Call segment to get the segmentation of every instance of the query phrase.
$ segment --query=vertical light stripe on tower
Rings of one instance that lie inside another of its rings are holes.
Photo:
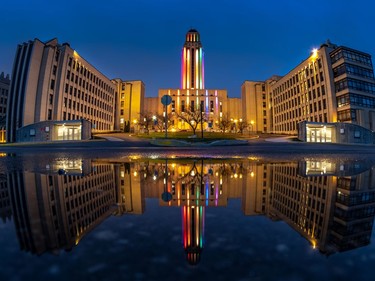
[[[199,79],[200,81],[199,76],[199,53],[198,49],[195,49],[195,78],[194,88],[196,89],[200,89],[199,84]]]
[[[189,48],[187,51],[187,64],[186,79],[186,89],[191,88],[189,87],[190,83],[190,69],[191,65],[189,64],[191,64],[190,59],[190,54],[191,50]]]
[[[186,88],[186,47],[183,48],[182,59],[182,72],[181,76],[182,74],[181,81],[182,83],[181,88],[184,89]]]
[[[202,69],[203,65],[202,64],[202,48],[199,48],[199,78],[200,76],[199,81],[199,87],[200,89],[204,89],[203,84]]]

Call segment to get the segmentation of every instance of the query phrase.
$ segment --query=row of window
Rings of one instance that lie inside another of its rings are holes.
[[[313,112],[312,110],[312,106],[311,104],[309,109],[309,107],[296,109],[295,111],[284,113],[278,116],[275,116],[275,123],[276,123],[275,127],[278,131],[280,130],[287,131],[291,130],[295,130],[297,126],[297,122],[305,120],[309,121],[318,122],[328,122],[328,120],[327,113],[319,114],[317,114],[317,111]],[[295,120],[291,121],[291,119],[295,119],[293,118],[297,118],[301,120]],[[311,115],[310,114],[314,116],[308,116],[306,115]],[[314,104],[316,110],[316,103],[315,105]],[[284,126],[287,125],[287,127]]]
[[[337,117],[339,122],[350,121],[356,121],[357,118],[356,114],[356,110],[352,109],[346,109],[348,110],[338,111],[337,113]]]
[[[305,116],[311,113],[308,113],[308,110],[303,110],[304,114],[303,115],[304,117],[299,120],[294,121],[290,121],[290,118],[286,118],[288,117],[284,115],[276,117],[275,118],[275,122],[276,124],[274,125],[276,133],[277,132],[288,132],[297,130],[298,125],[297,123],[302,121],[321,122],[328,122],[328,117],[327,113],[320,114],[316,114],[313,116]]]
[[[319,111],[327,109],[327,104],[325,98],[323,101],[319,100],[309,104],[310,105],[302,106],[298,106],[298,108],[296,103],[295,107],[292,101],[291,106],[289,101],[289,106],[285,107],[285,103],[282,104],[275,107],[275,117],[277,122],[277,118],[281,115],[285,115],[287,121],[289,118],[297,118],[307,114],[314,113],[318,112]],[[290,111],[285,112],[287,108]]]
[[[335,52],[335,51],[331,53],[331,60],[332,64],[333,64],[342,58],[346,59],[347,60],[353,61],[365,64],[365,65],[372,66],[371,56],[360,53],[358,53],[352,50],[344,49],[339,49],[339,50]]]
[[[350,64],[344,63],[333,69],[334,77],[337,77],[345,73],[346,73],[362,77],[367,78],[373,79],[374,78],[374,74],[372,69],[369,69]]]
[[[355,105],[363,107],[374,108],[375,108],[375,97],[361,96],[363,95],[354,94],[350,93],[339,97],[337,97],[337,104],[338,108],[348,105]]]
[[[82,97],[81,94],[78,89],[78,99],[79,99],[81,95],[82,99],[83,100],[76,100],[77,103],[81,102],[82,103],[88,103],[88,105],[90,105],[98,107],[101,109],[110,113],[112,113],[114,108],[113,107],[113,106],[98,99],[89,95],[85,94],[82,91]],[[67,97],[64,97],[64,103],[66,104]],[[73,99],[68,99],[71,100]]]
[[[66,100],[68,99],[64,98],[64,107],[73,110],[79,111],[82,113],[90,115],[90,117],[97,117],[102,120],[107,120],[105,121],[111,122],[112,120],[112,115],[102,111],[89,106],[85,105],[81,103],[81,104],[75,101],[70,100],[72,99]]]
[[[375,214],[375,206],[371,205],[370,206],[362,207],[363,208],[345,210],[337,208],[335,210],[335,216],[342,219],[347,220],[354,220],[369,217],[373,217]]]
[[[323,109],[326,109],[326,99],[320,100],[314,100],[317,98],[315,89],[311,92],[310,90],[308,94],[296,97],[295,98],[288,101],[282,102],[278,101],[281,99],[277,98],[275,104],[276,105],[277,103],[277,106],[275,106],[275,115],[280,114],[278,113],[283,113],[288,110],[293,111],[299,108],[302,108],[311,101],[313,101],[314,102],[309,105],[314,105],[314,111],[317,111],[316,106],[317,103],[318,105],[319,110],[321,110],[323,104]],[[320,89],[318,88],[318,93],[318,97],[320,97]],[[309,112],[313,112],[311,108]]]
[[[375,83],[371,83],[354,79],[350,78],[345,78],[337,82],[335,82],[335,87],[336,93],[348,88],[351,89],[365,92],[370,93],[375,93]]]
[[[374,203],[375,201],[375,192],[367,192],[352,194],[345,194],[341,192],[337,192],[337,202],[343,203],[344,204],[348,206],[359,205],[370,203]]]
[[[8,96],[8,91],[9,93],[8,89],[3,89],[5,88],[1,89],[1,95],[6,96]]]
[[[73,96],[83,100],[86,102],[90,103],[95,106],[97,106],[109,112],[113,112],[113,107],[109,101],[105,102],[96,97],[86,93],[83,90],[82,93],[79,89],[71,87],[67,83],[65,86],[65,93]],[[112,100],[112,98],[109,99]]]
[[[306,93],[306,100],[300,100],[302,98],[303,99],[303,94],[302,96],[298,97],[295,97],[298,94],[300,94],[300,89],[299,85],[296,86],[281,94],[277,95],[275,95],[275,90],[274,93],[275,97],[274,100],[274,104],[278,104],[282,103],[287,100],[294,97],[295,102],[297,102],[295,98],[298,98],[298,104],[304,103],[316,98],[320,98],[320,96],[325,96],[326,93],[324,84],[315,88],[311,89],[309,85],[303,85],[308,83],[305,81],[301,86],[303,91]]]
[[[91,119],[92,118],[86,118],[77,114],[68,113],[64,111],[63,114],[63,119],[61,120],[73,120],[86,119],[90,121],[93,125],[93,129],[102,130],[110,130],[111,128],[111,123],[108,124],[108,123]],[[50,108],[48,111],[48,120],[52,120],[52,111]],[[105,117],[108,118],[112,119],[112,117],[107,117],[109,116]],[[101,118],[98,120],[102,120],[105,118]]]
[[[309,79],[309,75],[310,76],[314,79],[314,75],[315,73],[316,83],[319,83],[318,71],[323,68],[322,67],[321,61],[319,58],[316,63],[311,64],[307,65],[304,69],[299,71],[298,73],[294,75],[284,82],[274,90],[274,94],[278,94],[293,86],[294,85],[307,79]],[[324,81],[323,71],[320,71],[320,81]]]
[[[191,99],[189,108],[187,109],[185,100],[181,100],[183,101],[180,101],[180,112],[185,112],[186,110],[195,111],[196,109],[196,105],[195,100],[192,100]],[[200,108],[203,108],[203,111],[207,111],[214,112],[214,102],[213,100],[209,101],[209,105],[205,104],[205,102],[206,101],[202,100],[200,102]],[[175,100],[172,100],[171,105],[171,112],[176,112],[176,104]],[[219,109],[221,113],[222,111],[222,103],[220,101]]]
[[[74,75],[69,76],[69,72],[68,70],[67,80],[69,80],[77,85],[77,86],[82,87],[82,92],[84,92],[83,90],[85,89],[93,94],[98,96],[103,99],[109,102],[113,102],[113,96],[110,95],[103,90],[91,84],[92,83],[85,82],[85,80],[82,81],[82,78],[77,79],[79,78],[76,75],[74,80]],[[68,83],[66,83],[65,87],[65,91],[67,94],[67,87],[69,87]],[[70,86],[71,89],[74,86]],[[52,86],[51,84],[51,89],[53,89]],[[70,76],[70,80],[69,78]]]
[[[114,94],[114,89],[93,73],[85,67],[79,62],[75,60],[71,57],[69,57],[68,64],[71,68],[71,70],[75,70],[76,71],[76,75],[79,74],[88,79],[104,90],[111,93],[112,94]]]

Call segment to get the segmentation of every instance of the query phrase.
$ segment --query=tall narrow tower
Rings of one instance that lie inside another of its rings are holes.
[[[182,60],[181,83],[181,89],[204,89],[204,65],[202,45],[200,39],[200,35],[198,31],[194,29],[190,29],[186,35],[186,40],[182,52]]]

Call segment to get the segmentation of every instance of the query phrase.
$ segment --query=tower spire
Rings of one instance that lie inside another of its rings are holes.
[[[200,35],[198,31],[192,28],[186,33],[186,38],[182,52],[182,59],[181,82],[181,89],[204,89],[204,69],[203,52],[202,45],[200,39]]]

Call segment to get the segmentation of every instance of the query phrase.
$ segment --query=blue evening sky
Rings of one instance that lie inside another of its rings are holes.
[[[44,42],[56,37],[60,43],[67,42],[83,57],[109,78],[120,78],[124,80],[143,80],[146,85],[146,96],[156,96],[159,88],[178,88],[180,84],[180,58],[186,32],[193,27],[200,32],[205,54],[205,66],[206,88],[227,89],[229,97],[239,97],[242,83],[246,80],[264,80],[275,74],[284,75],[309,55],[312,48],[318,47],[328,39],[334,43],[354,48],[375,55],[375,0],[317,0],[313,1],[293,0],[134,0],[109,0],[105,1],[87,0],[68,0],[62,1],[40,0],[13,0],[0,3],[0,24],[2,28],[0,44],[0,72],[11,73],[14,55],[17,44],[37,38]]]

